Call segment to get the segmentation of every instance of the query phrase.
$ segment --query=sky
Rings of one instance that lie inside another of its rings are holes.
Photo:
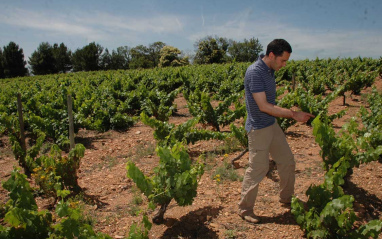
[[[111,51],[121,46],[134,47],[140,45],[148,46],[153,43],[159,41],[179,49],[187,55],[195,54],[195,42],[208,36],[221,37],[241,42],[253,38],[258,39],[264,50],[270,41],[277,38],[283,38],[291,44],[293,51],[290,59],[297,60],[324,58],[372,57],[378,59],[382,56],[382,0],[232,0],[195,0],[191,1],[173,0],[94,0],[90,1],[78,0],[0,0],[0,47],[6,46],[12,41],[19,45],[23,50],[26,62],[42,42],[65,44],[70,50],[74,51],[94,42]]]

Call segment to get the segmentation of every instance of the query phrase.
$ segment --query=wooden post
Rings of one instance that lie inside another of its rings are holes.
[[[69,126],[69,135],[70,145],[70,149],[73,149],[75,147],[74,134],[74,125],[73,120],[72,103],[72,99],[71,95],[68,95],[67,100],[68,108]]]
[[[23,115],[22,108],[21,95],[19,92],[17,95],[17,103],[18,115],[20,130],[20,142],[22,149],[26,155],[26,148],[25,135],[24,126]]]
[[[23,155],[16,156],[16,157],[19,161],[19,165],[24,169],[24,174],[28,177],[30,178],[31,174],[31,172],[28,167],[25,160],[27,152],[26,147],[26,143],[24,127],[23,115],[22,108],[21,95],[19,92],[17,95],[17,105],[18,115],[20,130],[20,137],[19,142],[23,152]]]

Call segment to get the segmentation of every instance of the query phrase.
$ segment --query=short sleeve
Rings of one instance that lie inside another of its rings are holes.
[[[265,92],[265,88],[263,80],[258,71],[252,70],[250,71],[249,71],[246,77],[248,77],[248,86],[251,93]]]

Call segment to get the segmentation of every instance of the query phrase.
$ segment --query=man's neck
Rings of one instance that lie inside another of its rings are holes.
[[[271,66],[271,60],[270,59],[266,54],[262,59],[265,64],[271,69],[272,69]]]

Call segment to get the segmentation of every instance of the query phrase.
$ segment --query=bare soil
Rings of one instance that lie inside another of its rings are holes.
[[[288,207],[284,207],[278,202],[279,190],[279,178],[275,167],[260,184],[259,195],[254,211],[262,220],[261,224],[254,225],[243,221],[237,214],[237,204],[240,198],[241,181],[222,180],[218,183],[213,177],[215,170],[223,165],[224,161],[229,162],[242,151],[225,154],[226,143],[222,141],[212,140],[189,145],[188,150],[192,158],[196,159],[202,154],[206,154],[206,170],[199,183],[198,194],[191,206],[181,207],[172,202],[164,216],[165,222],[159,225],[154,224],[149,234],[150,238],[304,238],[304,234],[294,219]],[[146,212],[150,218],[155,212],[147,209],[147,200],[126,175],[126,162],[131,159],[149,176],[159,160],[155,152],[155,142],[152,129],[139,121],[135,126],[124,132],[110,131],[104,133],[82,130],[76,135],[76,143],[83,143],[86,148],[85,156],[80,163],[79,183],[83,190],[81,197],[84,201],[83,208],[86,215],[90,217],[96,231],[106,233],[115,238],[126,237],[132,223],[141,221],[142,217],[138,212]],[[296,160],[296,172],[295,195],[303,201],[307,201],[306,191],[310,185],[322,183],[324,174],[322,167],[322,160],[319,154],[320,148],[315,142],[311,126],[298,123],[287,130],[286,136]],[[355,169],[346,191],[355,197],[354,207],[359,220],[358,225],[374,219],[382,219],[382,161],[375,161]],[[368,87],[358,96],[347,96],[347,105],[342,106],[342,96],[330,104],[330,114],[347,109],[346,115],[340,119],[335,120],[334,124],[338,129],[356,115],[361,106],[366,104],[366,95],[372,90]],[[5,182],[16,163],[7,136],[0,137],[0,180]],[[170,119],[170,123],[179,124],[193,117],[188,112],[184,98],[180,96],[176,100],[178,114]],[[248,152],[237,161],[235,170],[239,176],[243,176],[248,160]],[[36,199],[40,208],[47,208],[52,200],[40,197]],[[7,191],[0,187],[0,202],[8,201]],[[382,88],[382,79],[380,77],[374,84],[381,92]],[[228,127],[222,129],[229,131]]]

